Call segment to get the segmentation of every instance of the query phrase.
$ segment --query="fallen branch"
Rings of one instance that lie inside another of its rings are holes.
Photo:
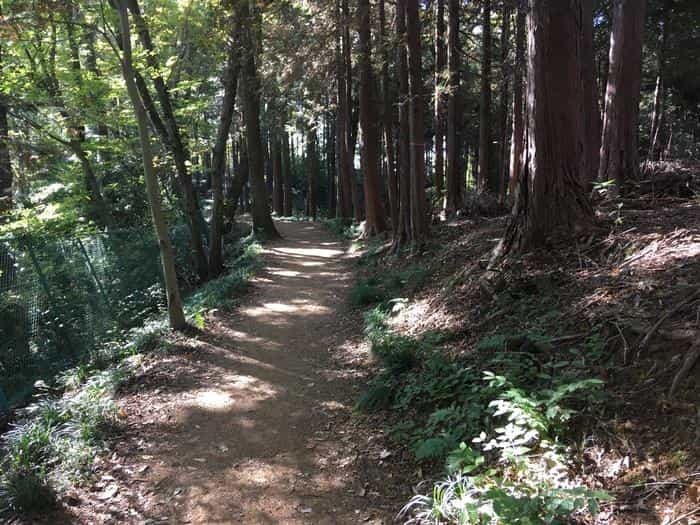
[[[682,382],[690,372],[700,357],[700,341],[697,341],[690,349],[680,369],[674,378],[669,393],[669,398],[673,397]]]
[[[647,348],[649,342],[660,326],[672,315],[686,305],[693,301],[700,296],[700,288],[697,288],[696,290],[675,306],[669,310],[666,311],[657,321],[646,334],[639,344],[637,355],[638,358],[642,351]]]

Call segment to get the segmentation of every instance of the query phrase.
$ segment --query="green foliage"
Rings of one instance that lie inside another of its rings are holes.
[[[399,271],[387,272],[379,276],[375,275],[358,281],[351,293],[351,303],[355,306],[367,306],[381,302],[384,308],[389,308],[391,301],[397,299],[401,294],[410,295],[425,285],[430,271],[422,266],[414,265]]]
[[[495,400],[489,402],[490,436],[484,431],[471,440],[476,449],[463,442],[447,455],[446,468],[450,476],[446,480],[436,483],[431,493],[414,497],[401,512],[412,515],[414,522],[477,524],[501,523],[505,524],[566,523],[573,513],[585,508],[596,514],[599,501],[608,498],[605,493],[574,485],[569,478],[569,466],[566,460],[566,450],[558,441],[574,411],[561,405],[573,393],[589,397],[601,385],[599,380],[582,380],[572,384],[561,384],[556,389],[538,393],[528,393],[521,389],[513,388],[504,377],[487,373],[485,378],[490,387],[500,391]],[[423,441],[417,457],[438,457],[446,443],[433,438]]]
[[[333,218],[329,219],[324,219],[323,224],[336,236],[346,240],[353,240],[358,238],[361,232],[358,224],[354,222],[350,222],[341,218]]]
[[[11,470],[5,474],[0,482],[0,513],[7,510],[41,512],[51,509],[56,503],[56,493],[47,481],[46,474],[42,471],[27,470],[20,468]]]
[[[166,344],[167,323],[161,318],[155,318],[137,328],[130,330],[123,340],[113,346],[104,359],[84,362],[60,375],[57,381],[66,389],[63,397],[57,400],[46,399],[26,409],[27,418],[4,436],[2,447],[6,453],[0,464],[0,511],[4,508],[20,511],[40,510],[54,504],[56,490],[69,483],[81,480],[88,476],[93,459],[103,446],[110,429],[118,420],[114,395],[119,386],[125,382],[139,362],[141,353],[150,352]],[[250,238],[241,242],[234,251],[234,271],[209,284],[187,299],[188,312],[202,313],[212,308],[231,306],[234,295],[243,289],[259,260],[260,246]]]
[[[185,300],[185,311],[199,328],[203,328],[204,316],[208,310],[215,308],[230,308],[236,304],[237,297],[246,290],[250,277],[259,264],[259,256],[262,250],[261,245],[255,241],[253,237],[249,236],[241,240],[230,257],[232,270],[220,277],[204,284]]]
[[[6,452],[0,477],[0,506],[20,511],[40,510],[52,504],[55,496],[55,486],[61,486],[65,481],[84,478],[96,452],[102,445],[105,428],[116,420],[116,408],[112,398],[117,387],[124,381],[134,364],[126,362],[118,366],[90,376],[82,387],[58,400],[43,400],[27,409],[28,418],[5,435],[3,446]]]
[[[584,508],[594,509],[604,494],[575,486],[570,482],[566,448],[560,442],[569,431],[571,421],[580,410],[592,410],[601,400],[601,381],[585,377],[588,367],[584,355],[594,360],[600,342],[594,333],[583,345],[558,354],[545,351],[548,338],[537,332],[522,334],[493,334],[481,340],[473,353],[459,359],[448,359],[439,349],[439,345],[450,338],[450,334],[430,333],[419,339],[392,333],[388,326],[389,312],[380,305],[365,313],[365,333],[383,367],[357,402],[358,408],[367,411],[390,410],[395,422],[390,429],[391,438],[407,445],[418,461],[445,462],[449,478],[436,484],[431,494],[417,496],[404,509],[418,523],[556,523],[565,521],[572,513]]]

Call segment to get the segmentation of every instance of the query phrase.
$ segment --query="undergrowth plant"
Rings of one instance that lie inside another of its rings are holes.
[[[436,483],[429,493],[416,496],[404,508],[402,515],[411,523],[508,524],[564,523],[571,514],[582,509],[596,512],[597,502],[605,497],[604,493],[577,486],[570,478],[569,450],[564,443],[570,432],[570,421],[582,411],[594,409],[601,400],[601,381],[587,378],[589,363],[582,357],[596,346],[595,334],[579,347],[560,354],[547,351],[548,338],[539,331],[522,334],[495,334],[481,340],[473,353],[458,359],[447,358],[439,347],[449,335],[430,333],[418,338],[392,333],[388,321],[391,311],[382,304],[365,314],[365,333],[382,368],[358,400],[357,408],[365,411],[390,410],[394,421],[389,430],[393,439],[408,446],[417,462],[444,463],[448,477]]]
[[[54,383],[64,393],[58,398],[45,397],[22,411],[22,417],[0,440],[0,449],[4,454],[0,460],[0,515],[7,511],[42,511],[54,505],[57,494],[70,485],[82,482],[89,478],[94,458],[105,447],[112,427],[120,422],[114,396],[117,390],[133,373],[143,355],[168,346],[166,321],[160,317],[148,319],[143,325],[117,337],[113,341],[93,350],[89,359],[58,376]],[[243,291],[258,264],[261,247],[252,237],[247,237],[233,247],[233,257],[230,261],[231,272],[205,285],[186,299],[186,310],[191,322],[203,326],[204,314],[217,307],[227,308],[235,304],[235,297]]]

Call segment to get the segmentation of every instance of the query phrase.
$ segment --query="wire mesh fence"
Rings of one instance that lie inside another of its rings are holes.
[[[118,338],[119,334],[143,323],[145,319],[162,310],[165,304],[158,244],[151,228],[112,231],[81,238],[47,239],[26,235],[0,239],[0,410],[26,396],[37,379],[51,378],[58,372],[92,356],[103,345]],[[195,278],[190,257],[188,228],[179,226],[170,230],[180,275],[185,284]]]

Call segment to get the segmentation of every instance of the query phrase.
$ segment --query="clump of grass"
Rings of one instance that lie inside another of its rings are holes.
[[[411,295],[424,286],[430,274],[429,269],[416,265],[399,271],[388,272],[380,276],[374,275],[366,279],[359,280],[351,292],[351,303],[355,306],[367,306],[383,302],[385,308],[391,307],[388,303],[402,295]]]
[[[185,310],[187,315],[196,326],[202,329],[206,312],[214,308],[230,308],[236,304],[236,298],[244,292],[254,271],[259,264],[259,257],[262,251],[261,245],[255,241],[253,237],[250,236],[242,240],[237,250],[235,250],[236,255],[229,264],[234,269],[226,274],[205,284],[194,293],[188,297],[185,303]]]
[[[90,474],[90,468],[95,457],[106,444],[106,439],[118,419],[114,396],[119,386],[125,382],[139,363],[141,356],[167,344],[167,323],[163,317],[159,317],[125,333],[91,353],[89,360],[60,375],[56,380],[65,393],[58,399],[44,399],[26,408],[19,423],[3,437],[0,446],[4,454],[0,460],[0,512],[7,510],[23,512],[46,510],[55,504],[57,494],[65,486],[85,480]],[[233,271],[205,285],[186,300],[186,311],[192,319],[215,307],[227,307],[233,304],[234,297],[244,290],[259,260],[261,246],[250,236],[233,246],[229,265],[235,267]]]
[[[585,378],[588,371],[572,358],[565,356],[541,356],[549,362],[534,361],[529,352],[506,351],[507,342],[515,339],[528,343],[530,334],[510,335],[496,334],[482,340],[473,354],[457,359],[447,358],[438,348],[450,335],[434,331],[417,338],[391,333],[388,324],[389,313],[379,306],[365,313],[365,333],[383,366],[357,401],[357,408],[364,411],[390,410],[395,422],[389,430],[392,438],[407,445],[417,461],[434,463],[446,460],[448,478],[435,484],[432,492],[414,497],[403,511],[411,523],[513,523],[514,516],[526,516],[532,523],[564,521],[585,507],[594,513],[604,493],[575,485],[569,475],[568,449],[560,443],[570,430],[571,419],[582,409],[589,410],[600,401],[600,381]]]
[[[341,218],[332,218],[323,220],[323,224],[335,235],[344,239],[349,240],[357,239],[361,235],[360,227],[356,222],[349,222],[345,219]]]
[[[1,465],[0,486],[0,507],[17,511],[35,511],[47,508],[54,504],[57,490],[68,483],[82,480],[88,475],[90,466],[95,455],[103,445],[108,429],[116,420],[116,406],[112,397],[119,385],[124,381],[135,364],[135,360],[127,360],[119,365],[88,376],[82,385],[78,386],[58,400],[45,399],[25,409],[26,417],[3,437],[3,447],[6,453]],[[81,373],[76,373],[67,383],[72,386],[76,384]]]

